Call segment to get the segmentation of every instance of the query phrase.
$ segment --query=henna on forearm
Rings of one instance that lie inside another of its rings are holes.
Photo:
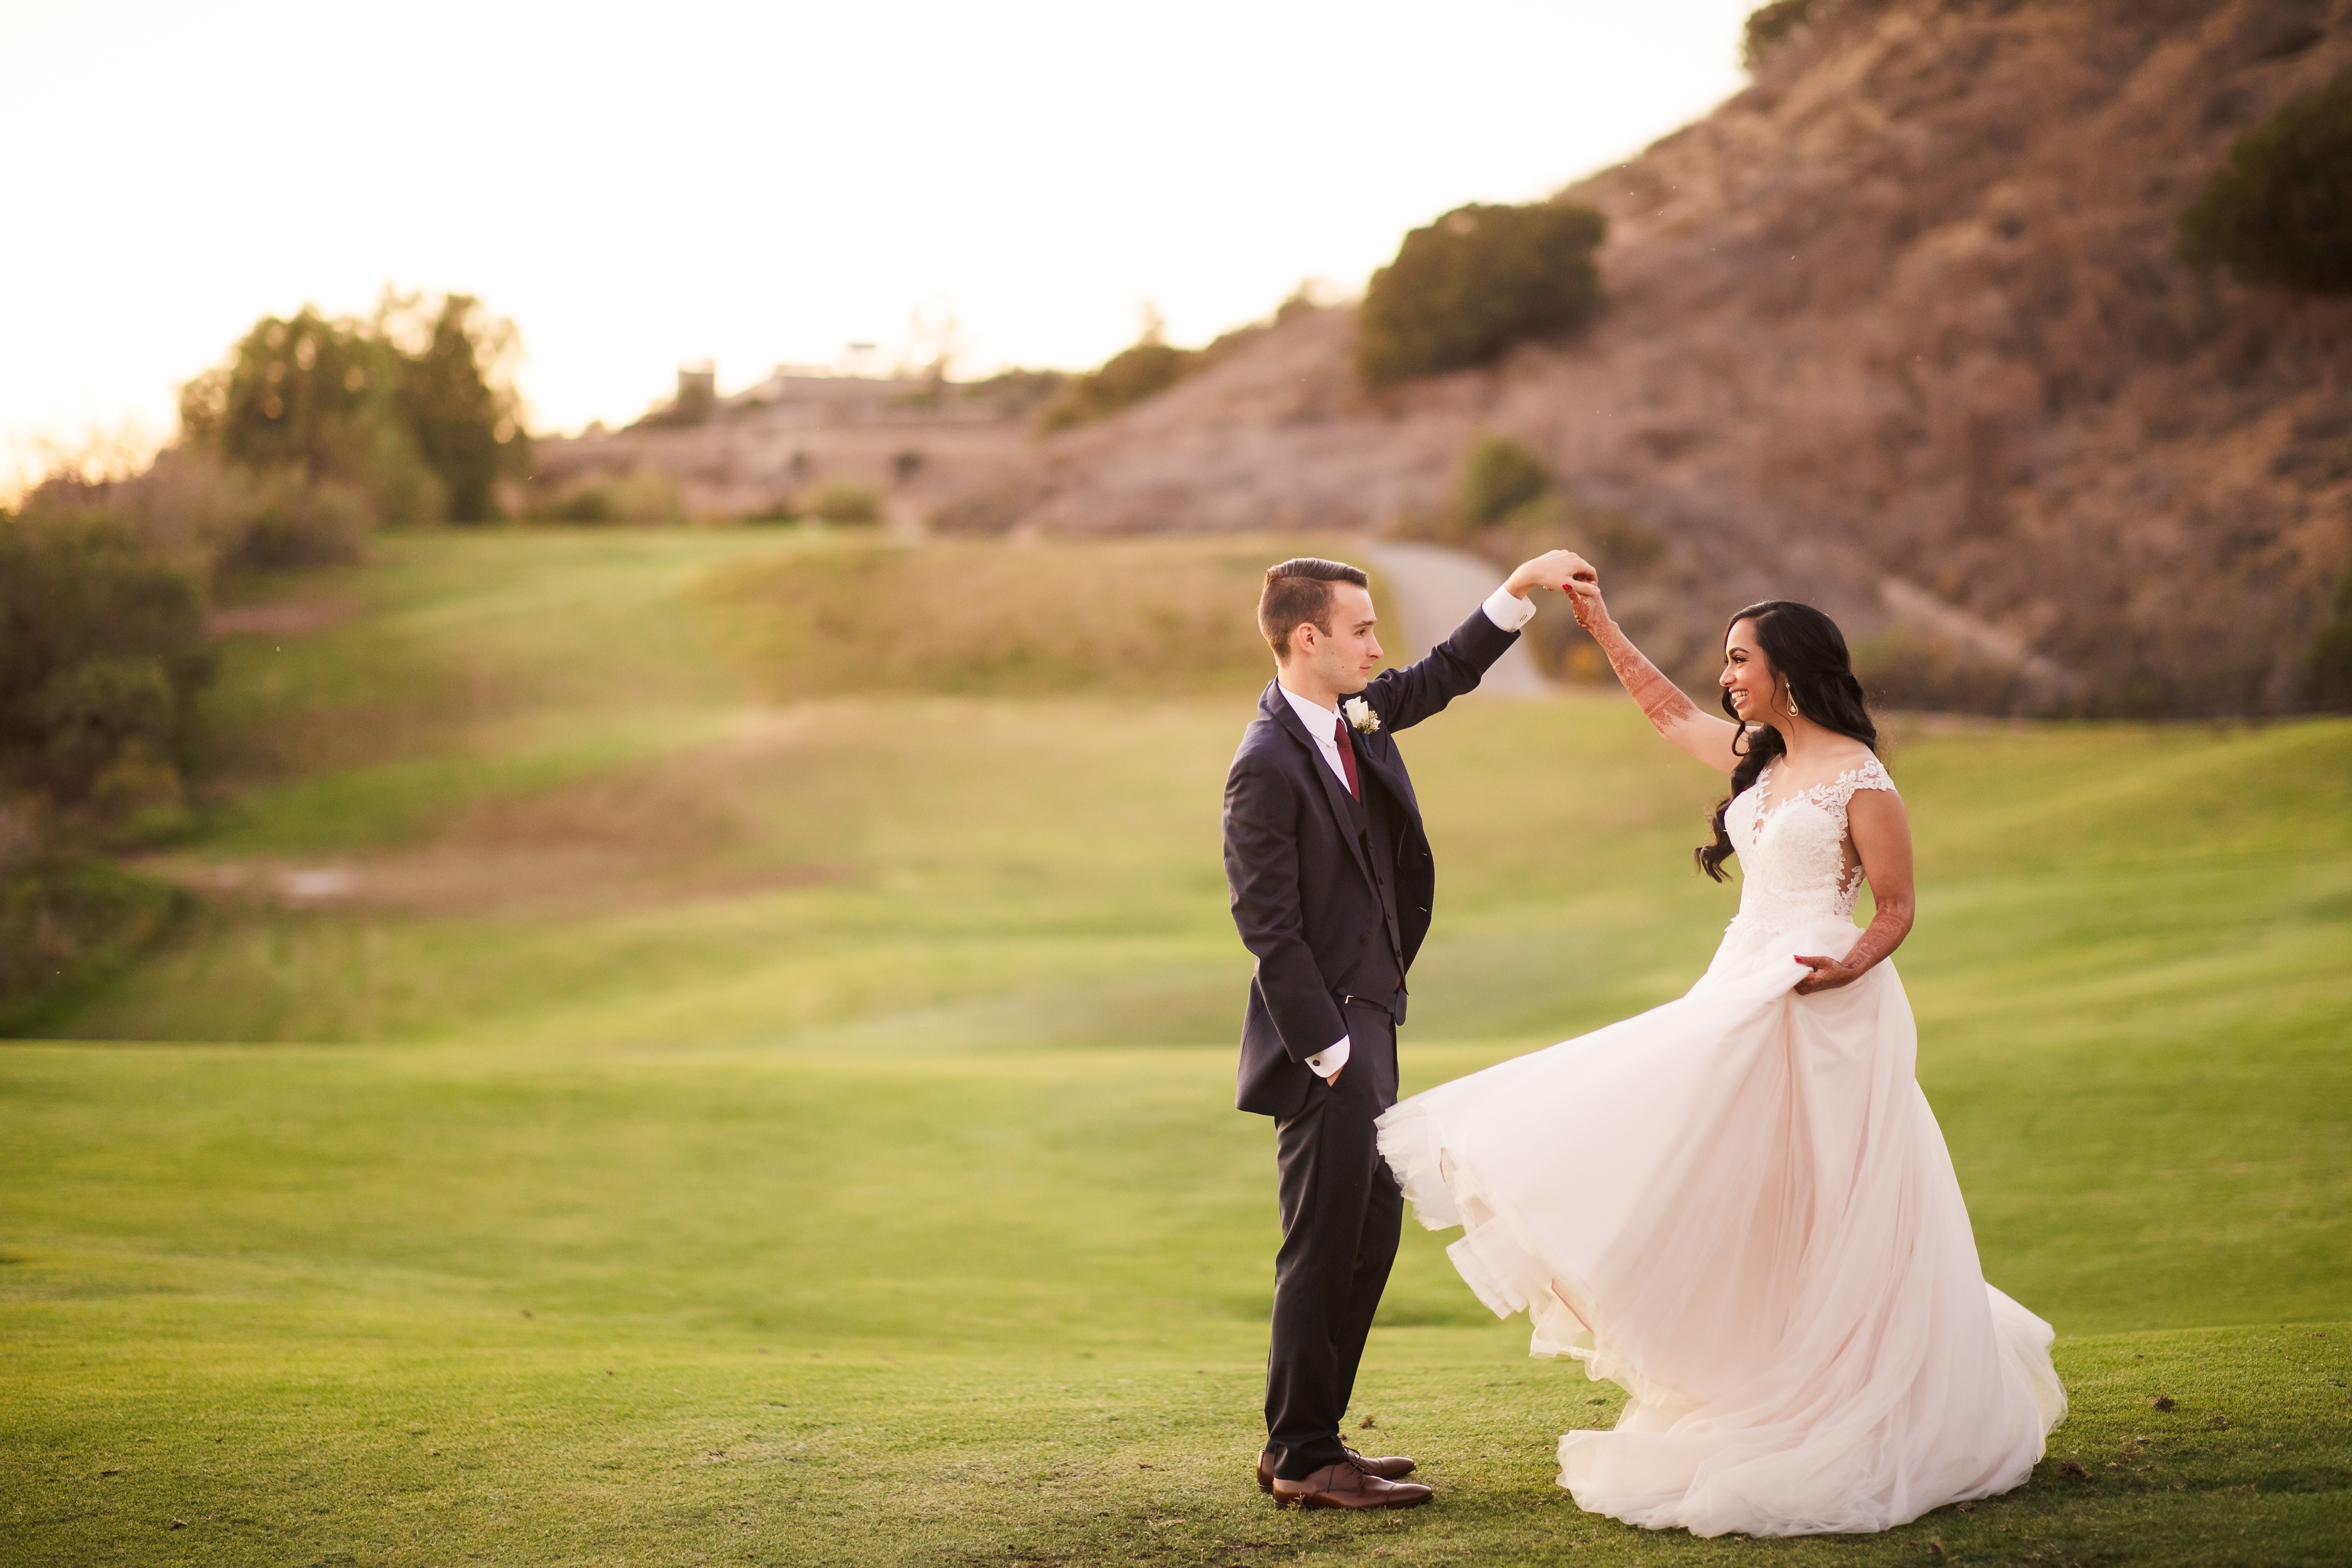
[[[1614,672],[1654,727],[1663,733],[1702,716],[1693,701],[1645,657],[1612,618],[1597,628],[1586,626],[1608,658]]]
[[[1906,936],[1912,921],[1908,910],[1893,908],[1879,909],[1839,967],[1857,977],[1890,956]]]
[[[1843,960],[1832,961],[1825,956],[1797,956],[1797,962],[1806,964],[1811,971],[1795,987],[1799,994],[1809,995],[1850,984],[1890,956],[1906,936],[1911,924],[1910,910],[1893,906],[1880,909]]]

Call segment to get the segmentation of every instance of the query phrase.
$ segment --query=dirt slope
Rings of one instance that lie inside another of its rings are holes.
[[[1820,0],[1811,25],[1765,62],[1753,86],[1703,121],[1561,195],[1607,212],[1610,316],[1582,339],[1371,400],[1349,374],[1349,311],[1305,313],[1151,404],[1046,444],[1022,525],[1058,532],[1284,526],[1384,528],[1440,504],[1463,446],[1482,426],[1509,432],[1542,453],[1581,501],[1627,511],[1675,541],[1662,566],[1619,574],[1655,636],[1681,658],[1701,658],[1727,606],[1767,590],[1814,598],[1865,638],[1902,635],[1971,668],[2039,661],[2019,700],[2109,710],[2206,712],[2290,710],[2304,700],[2302,662],[2352,557],[2352,300],[2298,298],[2196,277],[2171,256],[2175,219],[2242,132],[2352,63],[2352,0]]]

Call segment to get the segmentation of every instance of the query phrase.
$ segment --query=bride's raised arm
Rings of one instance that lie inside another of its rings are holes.
[[[1728,721],[1705,713],[1642,653],[1609,615],[1598,581],[1579,576],[1567,584],[1576,619],[1602,649],[1619,679],[1662,737],[1701,762],[1728,775],[1739,761],[1731,746],[1738,728]]]

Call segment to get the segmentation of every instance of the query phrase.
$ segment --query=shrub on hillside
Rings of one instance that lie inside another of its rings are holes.
[[[1486,434],[1474,442],[1465,457],[1454,500],[1448,513],[1449,533],[1461,537],[1499,522],[1517,510],[1546,497],[1554,489],[1551,476],[1539,458],[1523,446],[1507,437]]]
[[[2334,620],[2314,645],[2306,662],[2315,700],[2322,706],[2336,710],[2352,710],[2352,574],[2347,574],[2337,593]]]
[[[1167,390],[1194,368],[1197,353],[1170,345],[1150,337],[1113,356],[1096,371],[1075,377],[1038,416],[1040,428],[1051,432],[1101,419]]]
[[[257,470],[238,467],[201,447],[183,446],[160,452],[144,473],[95,484],[68,476],[51,478],[28,496],[25,515],[40,520],[91,515],[129,524],[153,553],[200,571],[262,570],[347,563],[358,560],[377,514],[362,489],[335,480],[313,480],[298,468],[283,467]]]
[[[211,671],[200,584],[187,567],[158,557],[131,524],[110,514],[88,512],[0,519],[0,793],[32,815],[47,844],[89,835],[150,834],[172,825],[181,809],[179,772],[190,736],[194,697]]]
[[[246,500],[234,526],[218,542],[218,564],[228,570],[270,570],[350,563],[359,559],[375,516],[364,493],[356,487],[331,480],[310,480],[296,471],[278,470],[259,475],[245,489]]]
[[[1313,306],[1306,284],[1276,310],[1273,320],[1249,322],[1223,333],[1197,351],[1174,347],[1161,340],[1161,325],[1155,312],[1148,313],[1143,336],[1093,372],[1063,379],[1057,394],[1038,416],[1038,428],[1049,433],[1105,418],[1161,394],[1185,379],[1203,372],[1240,348]],[[1042,376],[1057,373],[1015,373],[1019,376]]]
[[[109,865],[104,853],[172,838],[188,826],[183,775],[194,739],[197,695],[214,668],[205,625],[205,583],[216,569],[308,563],[352,556],[369,513],[356,491],[282,466],[255,473],[196,448],[165,451],[142,474],[99,484],[59,474],[37,488],[16,514],[0,512],[0,1036],[35,1027],[50,1007],[114,972],[161,931],[185,898],[167,884]]]
[[[2352,71],[2346,71],[2323,89],[2290,102],[2267,122],[2234,142],[2226,169],[2215,175],[2180,220],[2179,254],[2200,269],[2220,262],[2246,282],[2280,284],[2319,292],[2352,292]]]
[[[1356,363],[1364,383],[1375,388],[1414,377],[1491,362],[1517,343],[1566,334],[1585,323],[1600,307],[1601,290],[1593,254],[1605,234],[1605,218],[1590,208],[1545,202],[1526,206],[1469,205],[1407,235],[1393,262],[1373,273],[1360,310]]]
[[[1656,568],[1667,554],[1667,540],[1658,531],[1622,512],[1587,506],[1559,489],[1539,458],[1508,437],[1487,434],[1475,440],[1465,453],[1452,501],[1446,510],[1405,530],[1408,533],[1467,549],[1504,570],[1548,550],[1566,548],[1583,553],[1605,573],[1622,609],[1622,588],[1654,583]],[[1560,604],[1539,616],[1528,628],[1528,643],[1539,668],[1556,679],[1601,679],[1608,668]]]
[[[2029,681],[2024,671],[2013,664],[1986,658],[1947,638],[1902,628],[1857,644],[1853,650],[1853,668],[1871,704],[1889,709],[2004,715],[2019,711],[2029,701]]]
[[[1017,368],[1007,369],[984,380],[964,384],[960,395],[965,401],[990,404],[1002,416],[1012,418],[1023,417],[1062,394],[1071,377],[1062,371]]]
[[[851,526],[874,525],[881,521],[881,497],[870,487],[845,480],[833,480],[820,487],[809,503],[808,510],[814,516],[828,523]]]
[[[1813,7],[1816,0],[1771,0],[1748,16],[1742,32],[1742,62],[1752,72],[1781,43],[1808,19],[1808,14]]]
[[[1507,565],[1551,548],[1572,548],[1604,567],[1629,571],[1651,566],[1665,552],[1665,540],[1654,529],[1622,512],[1588,507],[1560,490],[1542,461],[1524,446],[1507,437],[1488,435],[1480,437],[1465,453],[1452,503],[1430,535],[1450,542],[1465,543]]]
[[[682,496],[673,477],[656,468],[642,466],[622,474],[593,476],[531,503],[524,515],[536,521],[586,524],[672,524],[686,521]]]

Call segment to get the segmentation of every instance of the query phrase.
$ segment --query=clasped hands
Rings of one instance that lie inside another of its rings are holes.
[[[1578,552],[1563,549],[1551,551],[1523,563],[1512,574],[1506,585],[1516,597],[1528,598],[1532,588],[1548,588],[1567,595],[1578,624],[1591,633],[1607,617],[1601,594],[1597,569]]]
[[[1527,598],[1533,588],[1541,587],[1566,593],[1571,592],[1570,584],[1579,582],[1598,584],[1598,571],[1576,552],[1562,549],[1551,551],[1520,564],[1511,574],[1505,586],[1515,597]]]

